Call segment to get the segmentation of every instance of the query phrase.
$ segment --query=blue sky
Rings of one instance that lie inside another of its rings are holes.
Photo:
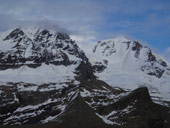
[[[154,51],[160,53],[170,61],[170,0],[59,0],[0,0],[0,18],[1,16],[0,24],[0,31],[4,31],[11,28],[19,26],[37,25],[49,27],[54,28],[58,31],[62,31],[74,36],[78,40],[84,44],[98,41],[99,40],[108,38],[112,38],[117,35],[124,35],[129,36],[147,43]]]
[[[126,2],[116,2],[109,0],[108,4],[110,9],[109,11],[105,12],[106,18],[105,24],[106,28],[104,29],[106,32],[110,31],[110,33],[126,34],[142,40],[147,42],[148,43],[153,47],[157,48],[161,51],[163,51],[168,47],[170,46],[170,1],[160,0],[150,0],[144,1],[146,0],[139,1],[135,0]],[[119,9],[115,11],[114,8],[112,11],[112,5],[118,6],[120,7]]]

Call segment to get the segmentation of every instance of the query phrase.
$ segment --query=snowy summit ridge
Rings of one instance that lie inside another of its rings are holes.
[[[43,62],[47,62],[60,65],[61,64],[68,65],[79,59],[85,59],[85,55],[84,54],[79,48],[74,41],[70,39],[69,35],[62,33],[51,31],[44,29],[30,29],[26,28],[20,29],[22,28],[17,28],[13,30],[13,31],[1,38],[1,44],[0,42],[1,50],[0,48],[1,54],[1,62],[2,64],[4,60],[5,62],[3,63],[7,63],[10,64],[11,62],[16,64],[15,61],[20,62],[20,64],[25,64],[36,63],[37,65]],[[2,48],[6,47],[6,49]]]
[[[115,64],[116,67],[116,65],[123,71],[130,70],[134,71],[135,69],[138,70],[138,69],[150,75],[151,75],[155,76],[159,78],[163,75],[169,64],[164,60],[158,56],[156,54],[152,53],[151,49],[147,46],[143,46],[139,41],[131,40],[123,36],[120,36],[113,39],[103,40],[98,42],[98,44],[94,47],[93,52],[93,53],[97,55],[102,59],[100,60],[104,60],[110,64]]]

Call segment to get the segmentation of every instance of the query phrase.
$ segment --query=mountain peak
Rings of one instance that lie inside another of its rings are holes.
[[[149,47],[143,45],[138,41],[130,40],[124,37],[120,36],[113,39],[103,40],[98,42],[98,44],[94,47],[93,52],[97,56],[101,58],[104,63],[104,61],[106,62],[107,60],[107,64],[113,64],[116,69],[120,69],[124,71],[128,70],[128,72],[131,71],[135,71],[140,69],[142,71],[150,75],[153,75],[160,78],[163,74],[165,72],[165,68],[166,68],[168,64],[163,60],[154,54]],[[120,66],[121,64],[121,68]]]
[[[70,39],[69,35],[59,32],[55,32],[55,31],[42,28],[29,27],[25,28],[20,28],[20,27],[13,30],[6,35],[0,41],[0,54],[1,54],[0,58],[0,62],[4,68],[5,68],[4,65],[11,65],[11,62],[13,66],[15,62],[15,66],[19,64],[20,65],[19,67],[28,63],[28,62],[31,63],[40,65],[42,63],[52,63],[56,65],[62,65],[60,64],[68,65],[74,63],[78,60],[82,61],[81,60],[85,61],[87,60],[84,53],[83,52],[72,39]]]
[[[91,70],[91,66],[88,61],[88,59],[85,54],[78,46],[75,41],[72,40],[68,34],[42,28],[20,28],[20,27],[12,30],[0,37],[0,76],[4,77],[4,72],[11,81],[21,81],[13,77],[16,75],[10,75],[11,70],[15,70],[13,72],[14,74],[18,73],[24,79],[20,78],[24,81],[33,82],[44,81],[40,79],[33,79],[34,77],[37,78],[42,76],[45,81],[57,81],[57,79],[53,77],[59,74],[56,74],[56,70],[62,70],[58,67],[63,67],[63,71],[64,70],[73,74],[78,71],[80,75],[84,76],[81,78],[90,79],[93,74]],[[51,78],[46,80],[46,75],[50,73],[56,75],[52,76],[47,76],[47,78],[49,77]],[[45,68],[47,70],[44,75]],[[40,71],[42,75],[38,75]],[[82,68],[86,67],[86,69]],[[64,75],[67,76],[67,74]]]
[[[168,62],[166,61],[161,57],[153,53],[151,49],[147,46],[143,45],[140,41],[132,40],[126,38],[121,36],[122,37],[117,37],[113,39],[103,40],[98,42],[95,47],[94,47],[92,56],[90,59],[96,76],[110,85],[116,85],[124,88],[133,89],[138,87],[139,86],[147,86],[150,90],[154,96],[159,93],[160,96],[161,97],[165,97],[169,98],[169,92],[168,90],[170,81],[170,67]],[[167,90],[165,89],[163,88],[167,88]],[[154,92],[158,92],[158,93],[154,93]]]

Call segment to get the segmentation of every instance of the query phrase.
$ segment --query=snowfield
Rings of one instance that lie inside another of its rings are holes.
[[[34,68],[30,68],[26,66],[16,69],[14,69],[0,70],[0,82],[2,83],[15,82],[22,82],[38,84],[47,83],[57,83],[70,82],[70,81],[74,80],[75,74],[74,75],[75,70],[77,67],[77,65],[64,66],[60,65],[61,66],[56,66],[51,64],[47,65],[46,64],[42,64],[40,67]]]

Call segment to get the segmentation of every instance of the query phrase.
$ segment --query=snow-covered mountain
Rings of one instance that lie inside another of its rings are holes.
[[[54,82],[66,82],[74,79],[76,67],[77,69],[81,62],[88,66],[88,60],[84,53],[70,37],[66,34],[40,28],[17,28],[2,34],[0,38],[0,82],[29,82],[34,83],[41,82],[39,83]]]
[[[136,42],[125,39],[119,38],[112,40],[102,41],[98,43],[90,56],[90,61],[83,51],[78,46],[67,34],[62,33],[47,29],[27,27],[29,28],[17,28],[1,34],[0,37],[0,128],[6,128],[10,127],[15,128],[44,128],[48,127],[53,128],[121,128],[129,127],[132,128],[141,127],[150,128],[155,127],[164,128],[169,128],[170,124],[170,116],[169,114],[170,108],[153,103],[146,87],[137,88],[139,85],[149,85],[147,80],[149,79],[150,85],[155,88],[160,87],[156,80],[166,80],[169,78],[169,66],[167,62],[153,54],[149,48],[143,46]],[[167,85],[165,81],[165,86],[162,86],[162,89],[166,89]],[[138,88],[135,90],[127,90],[128,87],[129,89]],[[99,77],[97,80],[94,72]],[[156,84],[156,86],[153,85],[153,80]],[[105,81],[98,80],[100,79]]]
[[[164,100],[169,100],[170,98],[170,64],[160,56],[153,53],[149,47],[144,45],[138,41],[129,39],[123,36],[120,36],[113,39],[104,40],[100,41],[96,44],[90,57],[90,61],[91,61],[96,75],[102,80],[108,83],[109,85],[114,86],[118,86],[122,88],[129,89],[134,89],[140,86],[146,86],[149,88],[150,92],[153,97],[153,99],[157,100],[157,98],[164,98]]]
[[[42,28],[26,27],[28,28],[17,28],[0,34],[0,40],[0,125],[12,125],[17,124],[19,125],[37,123],[47,123],[51,121],[59,118],[59,116],[63,114],[67,106],[77,97],[80,92],[80,87],[81,81],[89,81],[96,78],[93,74],[92,69],[87,57],[81,49],[77,46],[76,42],[70,39],[69,35],[51,30],[46,29]]]

